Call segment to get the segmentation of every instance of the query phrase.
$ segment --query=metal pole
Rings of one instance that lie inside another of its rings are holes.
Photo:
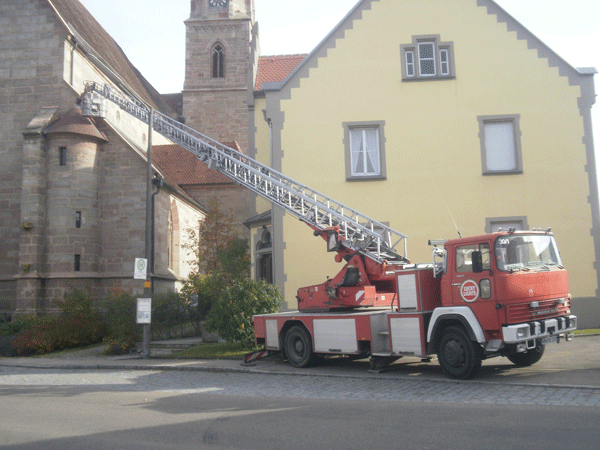
[[[147,168],[146,205],[145,232],[145,257],[147,260],[147,275],[144,290],[144,298],[151,298],[153,290],[152,285],[152,269],[153,265],[152,238],[153,219],[152,214],[152,141],[153,121],[153,108],[150,107],[149,110],[147,160]],[[150,358],[150,324],[143,324],[143,358],[146,359]]]

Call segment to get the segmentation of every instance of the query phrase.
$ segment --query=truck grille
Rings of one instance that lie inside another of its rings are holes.
[[[539,306],[531,309],[530,302],[510,305],[507,305],[507,322],[510,324],[520,323],[544,319],[566,314],[566,313],[570,308],[570,302],[568,298],[564,304],[559,304],[557,299],[551,299],[538,301]]]

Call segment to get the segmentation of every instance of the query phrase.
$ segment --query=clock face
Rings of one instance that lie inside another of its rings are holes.
[[[209,6],[215,8],[224,8],[228,6],[228,0],[209,0]]]

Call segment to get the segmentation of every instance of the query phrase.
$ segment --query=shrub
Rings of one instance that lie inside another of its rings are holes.
[[[185,332],[185,328],[190,319],[188,312],[188,306],[180,294],[176,293],[163,293],[152,296],[152,316],[151,333],[152,339],[167,339],[182,336]]]
[[[0,339],[0,357],[11,357],[18,356],[17,350],[13,344],[13,342],[16,338],[16,336],[2,336]]]
[[[32,328],[35,324],[37,316],[30,315],[18,314],[13,317],[11,322],[10,320],[3,322],[0,326],[0,336],[14,336],[25,330]]]
[[[38,317],[24,317],[21,324],[17,323],[16,326],[22,326],[21,330],[12,342],[18,353],[22,355],[38,354],[100,342],[104,333],[104,329],[101,315],[93,304],[93,299],[89,293],[73,289],[67,293],[63,302],[57,303],[61,310],[59,317],[42,316]]]
[[[218,274],[215,273],[210,275],[196,274],[191,274],[188,281],[184,285],[181,290],[181,300],[189,321],[192,325],[197,335],[201,335],[201,325],[207,316],[214,303],[222,296],[225,280]]]
[[[114,292],[105,302],[105,308],[104,321],[106,325],[106,334],[103,341],[107,346],[106,352],[109,354],[120,354],[127,353],[137,340],[141,340],[141,328],[136,322],[136,298],[125,292]]]
[[[218,331],[221,337],[230,342],[238,342],[247,347],[252,347],[254,343],[253,315],[277,312],[282,302],[282,297],[277,287],[262,281],[256,282],[248,278],[238,280],[223,290],[222,295],[214,304],[208,315],[207,323],[210,330]]]

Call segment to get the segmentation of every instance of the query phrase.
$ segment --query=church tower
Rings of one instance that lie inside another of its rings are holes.
[[[216,140],[227,143],[236,141],[244,152],[248,150],[248,89],[252,90],[249,75],[255,71],[253,57],[254,0],[191,0],[191,16],[186,22],[186,66],[183,96],[183,114],[187,125]]]

